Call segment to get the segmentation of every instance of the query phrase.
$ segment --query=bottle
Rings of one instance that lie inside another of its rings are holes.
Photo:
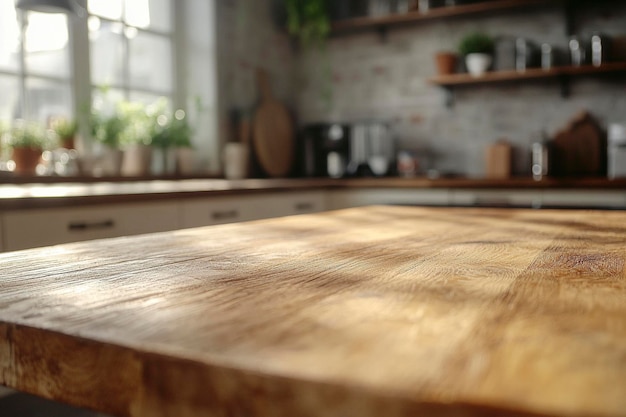
[[[539,181],[549,174],[549,150],[548,145],[545,139],[543,141],[532,143],[532,165],[531,169],[534,180]]]

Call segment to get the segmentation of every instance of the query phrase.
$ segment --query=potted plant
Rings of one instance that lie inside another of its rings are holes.
[[[467,69],[471,75],[477,77],[483,75],[489,68],[493,60],[494,42],[492,37],[482,32],[474,32],[465,36],[461,41],[459,45],[459,53],[464,56]]]
[[[435,57],[436,63],[437,73],[441,75],[455,74],[457,67],[458,57],[456,53],[449,51],[441,51],[436,53]]]
[[[60,142],[61,146],[66,149],[75,149],[75,138],[78,127],[76,121],[69,119],[63,118],[54,120],[51,124],[51,127],[58,137]]]
[[[286,11],[286,23],[288,32],[297,38],[304,47],[315,46],[322,47],[330,32],[331,27],[327,0],[283,0]]]
[[[14,172],[20,175],[35,175],[37,167],[39,163],[45,146],[48,140],[46,131],[43,126],[37,123],[18,120],[14,124],[8,131],[8,143],[12,150],[12,154],[11,158],[15,164]]]
[[[153,127],[152,146],[156,149],[160,151],[160,155],[162,172],[166,174],[174,174],[177,169],[177,163],[184,152],[180,152],[181,148],[191,150],[191,138],[192,130],[188,122],[187,115],[182,109],[178,109],[172,114],[165,113],[163,112],[156,117]]]
[[[117,114],[105,115],[93,111],[90,117],[91,131],[93,137],[102,147],[101,169],[103,175],[119,176],[121,172],[121,168],[123,159],[123,152],[120,148],[120,133],[125,129],[124,121]]]
[[[123,123],[123,129],[119,134],[120,145],[124,152],[123,160],[121,169],[122,175],[129,176],[146,176],[150,174],[152,159],[152,150],[151,146],[154,121],[154,115],[150,114],[144,104],[136,102],[131,102],[123,101],[117,104],[117,115]]]

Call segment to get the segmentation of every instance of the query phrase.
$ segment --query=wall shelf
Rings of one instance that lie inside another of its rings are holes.
[[[557,5],[562,4],[563,0],[492,0],[463,5],[440,7],[431,9],[426,12],[421,12],[416,10],[401,14],[391,14],[386,16],[376,17],[371,17],[367,16],[344,19],[333,22],[331,30],[332,34],[337,34],[359,30],[372,29],[386,30],[387,27],[416,22],[485,13],[516,9],[536,6]]]
[[[626,75],[626,62],[610,62],[599,66],[586,65],[577,67],[571,66],[556,67],[548,70],[537,68],[528,69],[524,71],[509,70],[505,71],[494,71],[488,72],[478,78],[467,73],[461,73],[435,76],[428,79],[429,83],[440,86],[446,90],[446,94],[445,103],[448,107],[452,105],[454,100],[453,88],[458,87],[486,84],[493,84],[520,81],[527,81],[547,79],[557,79],[560,83],[562,97],[569,97],[569,85],[571,77],[608,74],[613,73],[622,75]]]
[[[485,84],[493,84],[520,81],[524,81],[556,79],[560,82],[561,92],[562,97],[569,97],[569,85],[571,77],[609,74],[614,73],[622,75],[626,75],[626,62],[611,62],[598,66],[586,65],[577,67],[571,66],[556,67],[548,70],[537,68],[528,69],[524,71],[509,70],[503,71],[494,71],[488,72],[478,78],[467,73],[461,73],[446,75],[441,75],[429,78],[428,82],[446,89],[446,93],[445,103],[448,107],[452,105],[454,101],[453,89],[456,87],[471,86]]]
[[[479,77],[474,77],[467,73],[460,73],[448,75],[440,75],[427,79],[430,83],[444,87],[450,87],[466,85],[470,85],[516,81],[550,78],[556,78],[564,76],[572,76],[598,74],[616,72],[626,72],[626,62],[616,62],[612,63],[606,63],[598,67],[590,65],[575,67],[570,66],[556,67],[549,70],[538,68],[528,69],[522,72],[514,70],[488,72]]]

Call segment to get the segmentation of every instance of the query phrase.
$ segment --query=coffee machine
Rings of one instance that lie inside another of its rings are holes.
[[[301,137],[302,158],[303,174],[308,177],[329,177],[338,178],[346,175],[346,170],[349,160],[349,156],[351,129],[349,125],[337,123],[307,125],[303,130]]]
[[[332,124],[318,124],[306,126],[302,133],[300,146],[302,150],[301,156],[302,174],[308,177],[331,177],[336,178],[348,176],[380,176],[387,175],[393,165],[395,148],[389,126],[385,122],[373,121],[362,121],[349,124],[336,123]]]

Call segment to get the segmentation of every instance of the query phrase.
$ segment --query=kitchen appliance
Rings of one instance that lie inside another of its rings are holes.
[[[302,157],[303,175],[310,177],[341,177],[345,175],[349,157],[350,141],[350,134],[351,130],[349,125],[337,123],[331,124],[324,123],[306,126],[303,130],[301,143],[302,149]]]
[[[389,126],[385,123],[374,121],[365,121],[352,124],[338,123],[323,123],[306,126],[303,130],[301,143],[303,175],[310,177],[332,177],[336,178],[347,176],[382,176],[388,174],[395,159],[395,147]]]
[[[356,123],[352,126],[349,151],[349,163],[347,167],[347,174],[354,176],[370,176],[368,175],[382,176],[387,174],[394,159],[395,148],[389,127],[386,123],[373,121]]]
[[[609,125],[608,132],[608,175],[610,179],[618,178],[622,178],[626,177],[626,122],[624,123],[614,123]]]

